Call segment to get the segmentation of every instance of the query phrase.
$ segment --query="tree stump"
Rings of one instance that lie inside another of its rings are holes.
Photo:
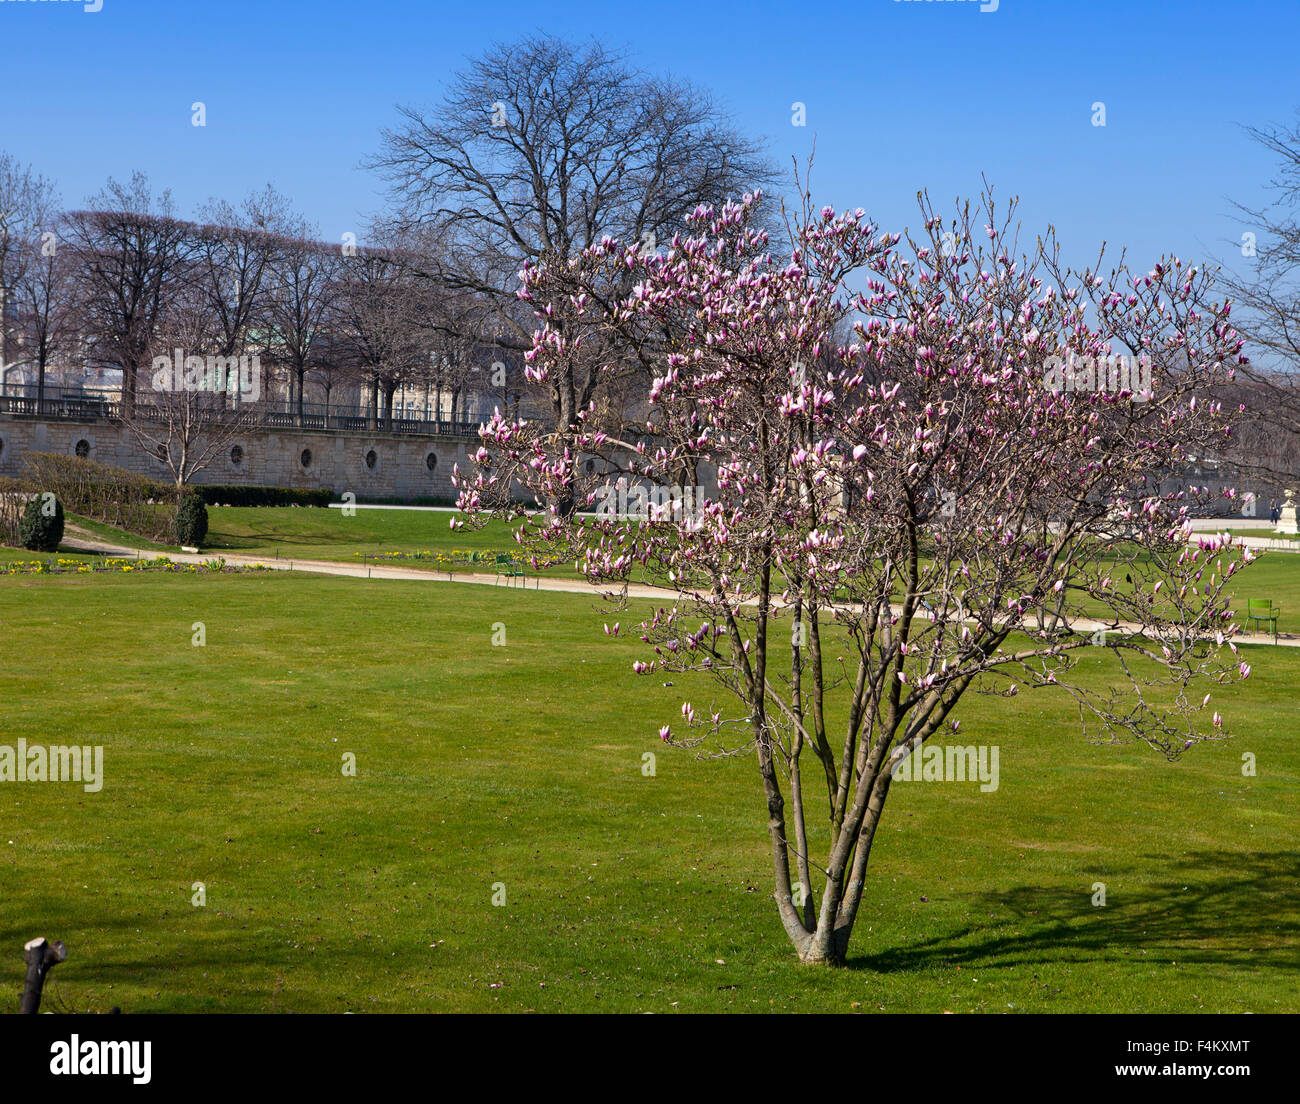
[[[50,945],[44,937],[38,937],[25,944],[26,977],[20,1007],[20,1014],[36,1014],[39,1009],[45,977],[53,966],[67,959],[67,948],[61,940]]]

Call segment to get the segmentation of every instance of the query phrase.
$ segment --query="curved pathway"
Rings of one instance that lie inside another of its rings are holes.
[[[68,526],[69,537],[65,537],[60,548],[70,551],[96,553],[133,558],[143,558],[164,555],[175,562],[200,564],[217,557],[232,565],[358,578],[470,584],[494,586],[502,585],[500,576],[492,574],[438,572],[405,567],[311,560],[266,559],[216,551],[196,554],[180,552],[150,552],[108,543],[75,526]],[[586,594],[595,597],[602,592],[596,587],[577,579],[550,579],[534,575],[527,581],[531,590]],[[627,589],[628,597],[668,601],[675,597],[674,591],[645,584],[629,583]],[[1234,638],[1234,643],[1250,645],[1272,645],[1272,634],[1240,632]],[[1107,622],[1079,618],[1072,625],[1075,631],[1089,633],[1113,627]],[[1286,647],[1300,647],[1300,635],[1279,634],[1276,645]],[[1121,622],[1119,630],[1136,631],[1138,626]]]

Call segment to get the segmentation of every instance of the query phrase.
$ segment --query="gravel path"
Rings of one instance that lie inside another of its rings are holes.
[[[365,565],[315,560],[266,559],[227,553],[148,552],[106,543],[84,530],[69,525],[67,531],[77,535],[63,539],[62,547],[70,551],[80,551],[135,558],[166,554],[174,562],[201,563],[219,556],[229,565],[260,566],[268,569],[368,579],[386,579],[495,586],[518,585],[518,580],[504,580],[494,574],[462,573],[446,573],[387,565]],[[546,578],[534,576],[527,580],[527,589],[584,594],[597,598],[602,591],[580,580]],[[628,584],[628,596],[671,602],[675,596],[673,591],[643,584]],[[1241,632],[1233,640],[1239,645],[1272,645],[1272,634]],[[1111,626],[1105,622],[1080,618],[1071,624],[1076,631],[1091,633]],[[1300,635],[1279,634],[1277,646],[1300,647]],[[1121,623],[1118,631],[1135,631],[1138,626]]]

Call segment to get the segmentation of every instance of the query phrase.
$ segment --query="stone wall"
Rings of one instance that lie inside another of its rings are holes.
[[[196,474],[191,482],[332,489],[337,495],[349,490],[360,498],[456,497],[450,480],[454,463],[466,471],[469,452],[477,448],[477,441],[454,437],[413,437],[378,434],[256,429],[239,436],[206,469]],[[25,453],[35,451],[76,455],[78,444],[83,441],[91,459],[166,481],[172,477],[166,464],[145,454],[122,427],[103,421],[56,420],[40,422],[25,418],[0,416],[0,475],[20,476]],[[238,463],[231,457],[232,445],[239,447]]]

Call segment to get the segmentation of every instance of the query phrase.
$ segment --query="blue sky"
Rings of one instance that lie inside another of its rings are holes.
[[[137,167],[173,192],[183,215],[212,195],[234,200],[272,181],[335,242],[383,203],[378,181],[358,164],[378,148],[380,127],[394,123],[396,103],[433,103],[450,74],[486,45],[539,31],[625,48],[642,67],[688,78],[713,90],[747,131],[768,138],[770,151],[783,167],[817,142],[816,199],[840,207],[862,206],[885,229],[916,225],[915,192],[923,186],[942,202],[977,193],[984,173],[1002,197],[1018,195],[1027,232],[1054,222],[1072,260],[1087,260],[1102,241],[1128,246],[1134,263],[1145,266],[1162,251],[1200,258],[1210,253],[1240,262],[1231,200],[1259,201],[1273,165],[1240,130],[1240,124],[1291,123],[1300,107],[1300,4],[1293,0],[1087,0],[999,0],[997,11],[981,12],[977,0],[857,0],[855,4],[670,2],[435,3],[419,2],[102,0],[102,11],[86,12],[80,3],[0,0],[0,146],[57,181],[68,206],[80,205],[112,175],[124,180]],[[192,102],[206,103],[207,127],[191,126]],[[791,126],[793,102],[806,103],[807,127]],[[1096,100],[1106,103],[1106,127],[1090,123]]]

